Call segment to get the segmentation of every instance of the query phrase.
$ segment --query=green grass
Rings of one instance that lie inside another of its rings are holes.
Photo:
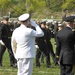
[[[35,64],[35,60],[34,58],[33,70],[33,74],[31,75],[59,75],[60,70],[59,67],[60,66],[55,66],[52,60],[51,58],[52,67],[53,66],[55,67],[53,68],[46,68],[46,63],[41,63],[41,67],[40,68],[36,68]],[[6,51],[3,57],[3,67],[0,68],[0,75],[17,75],[17,68],[14,68],[10,67],[9,56],[7,50]],[[53,49],[55,50],[54,41],[54,39],[51,39],[51,41],[53,45]]]

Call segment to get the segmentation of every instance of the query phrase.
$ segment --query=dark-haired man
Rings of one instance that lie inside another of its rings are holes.
[[[75,17],[75,16],[69,16],[64,19],[65,23],[66,28],[65,26],[61,31],[60,30],[56,36],[56,45],[57,43],[56,52],[56,58],[59,58],[60,68],[60,75],[72,75],[72,71],[74,60],[73,62],[74,58],[74,49],[75,39],[74,32],[72,30],[73,24]]]
[[[9,21],[9,17],[3,17],[2,25],[0,27],[0,45],[1,43],[0,48],[0,66],[2,66],[2,61],[3,55],[7,47],[7,49],[9,54],[10,60],[10,66],[12,67],[16,67],[16,59],[14,57],[11,47],[11,33],[9,25],[8,26]]]

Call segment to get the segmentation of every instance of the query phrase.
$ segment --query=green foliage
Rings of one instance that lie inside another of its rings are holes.
[[[5,8],[9,8],[8,7],[11,3],[12,0],[0,0],[0,7],[1,9]]]
[[[43,8],[45,6],[45,2],[40,0],[41,1],[37,0],[28,0],[26,1],[27,9],[28,13],[29,11],[34,12],[41,8]]]
[[[8,13],[11,7],[10,7],[12,4],[12,0],[0,0],[0,13],[2,13],[2,16]]]
[[[66,0],[65,3],[63,3],[61,7],[62,9],[66,9],[70,10],[74,9],[75,5],[74,2],[75,4],[75,0]]]
[[[44,16],[46,16],[44,14],[48,15],[46,14],[50,15],[52,13],[53,14],[55,12],[61,12],[61,11],[66,9],[70,10],[74,10],[75,8],[75,0],[0,0],[0,10],[2,14],[0,15],[5,15],[10,11],[13,17],[14,16],[18,16],[23,13],[28,12],[34,14],[35,12],[35,16],[39,14],[39,15]]]

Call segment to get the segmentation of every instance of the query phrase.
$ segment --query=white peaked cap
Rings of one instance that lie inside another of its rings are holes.
[[[58,23],[58,26],[62,26],[64,25],[60,23],[59,25]]]
[[[23,14],[20,16],[18,18],[19,21],[23,21],[27,20],[30,16],[27,12],[26,14]]]

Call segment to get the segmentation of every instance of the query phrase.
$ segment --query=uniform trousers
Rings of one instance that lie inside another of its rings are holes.
[[[55,63],[56,63],[55,59],[55,55],[52,44],[48,39],[47,43],[48,49],[49,47],[50,57],[51,55],[54,62]]]
[[[51,65],[50,58],[50,56],[48,52],[47,53],[47,49],[44,49],[47,47],[43,48],[41,46],[39,50],[38,48],[36,51],[36,67],[38,67],[39,66],[40,68],[40,62],[41,61],[39,61],[42,54],[46,57],[46,63],[47,67]]]
[[[14,65],[16,63],[16,59],[14,57],[13,53],[11,49],[7,49],[9,54],[10,60],[10,66]],[[2,65],[2,62],[3,56],[6,50],[6,46],[2,45],[0,45],[0,65]]]
[[[18,58],[17,61],[18,73],[18,75],[32,75],[33,63],[33,58]]]
[[[72,71],[73,65],[71,64],[60,64],[60,75],[72,75]]]

